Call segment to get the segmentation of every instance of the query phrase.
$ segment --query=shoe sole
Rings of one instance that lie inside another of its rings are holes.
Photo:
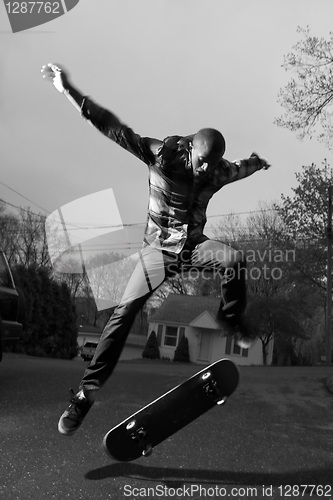
[[[58,430],[60,434],[69,436],[73,435],[76,431],[78,429],[70,430],[66,429],[62,424],[62,417],[61,417],[58,423]]]

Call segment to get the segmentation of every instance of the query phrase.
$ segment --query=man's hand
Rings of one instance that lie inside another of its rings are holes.
[[[271,164],[268,163],[266,159],[262,158],[260,158],[260,159],[262,165],[262,169],[265,170],[266,170],[271,167]]]
[[[52,81],[53,84],[58,91],[58,92],[63,93],[68,89],[70,85],[65,71],[55,64],[50,63],[43,66],[41,70],[42,75],[44,79]]]
[[[265,160],[266,159],[260,157],[257,153],[253,153],[252,152],[251,157],[256,157],[260,160],[262,167],[263,170],[266,170],[272,166]]]

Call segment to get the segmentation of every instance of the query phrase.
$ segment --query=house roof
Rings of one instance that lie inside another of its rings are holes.
[[[188,325],[205,312],[208,312],[217,324],[222,326],[216,317],[219,307],[221,299],[213,296],[202,296],[178,294],[169,294],[160,307],[151,314],[149,321],[159,322],[163,323],[169,321],[173,323],[184,324]]]

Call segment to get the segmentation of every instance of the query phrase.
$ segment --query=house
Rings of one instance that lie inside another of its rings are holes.
[[[258,338],[249,349],[242,349],[235,343],[233,338],[227,335],[216,316],[220,303],[220,298],[209,296],[196,296],[177,294],[170,294],[164,301],[159,308],[154,311],[149,318],[148,337],[152,331],[156,332],[161,358],[173,359],[175,350],[182,335],[188,337],[190,361],[203,364],[211,363],[226,356],[240,365],[263,365],[262,342]],[[272,364],[273,346],[273,341],[268,345],[267,354],[267,364]]]

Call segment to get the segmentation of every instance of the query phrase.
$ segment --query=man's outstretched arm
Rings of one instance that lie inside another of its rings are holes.
[[[123,124],[113,113],[93,102],[90,98],[86,96],[70,83],[67,72],[57,65],[50,63],[42,67],[41,71],[44,79],[51,81],[56,89],[66,97],[82,115],[86,119],[103,134],[133,154],[147,164],[153,163],[158,149],[162,142],[156,139],[144,137],[134,133],[132,129]]]
[[[247,159],[243,159],[238,161],[230,162],[222,158],[223,166],[227,169],[229,180],[228,178],[228,183],[245,178],[251,175],[255,172],[262,169],[266,170],[272,166],[265,159],[260,157],[256,153],[252,153],[252,155]]]

